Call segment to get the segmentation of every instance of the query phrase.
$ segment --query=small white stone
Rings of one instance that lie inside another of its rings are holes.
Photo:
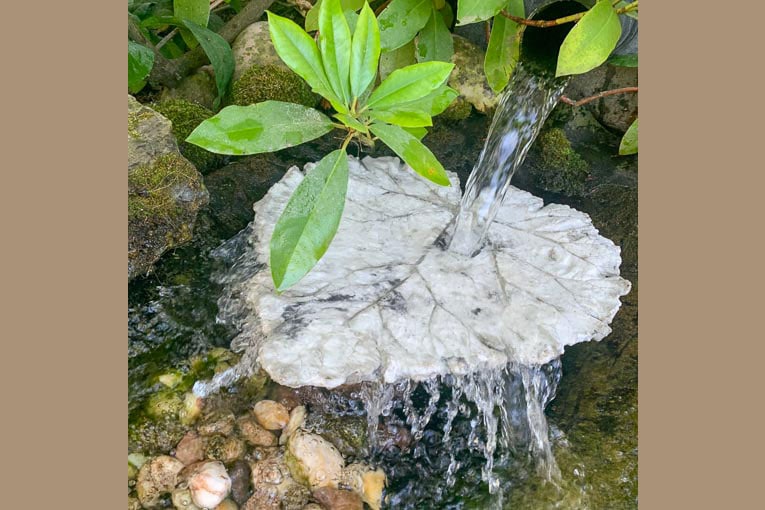
[[[215,508],[218,505],[228,496],[231,488],[231,481],[223,464],[218,461],[209,461],[196,464],[192,468],[187,479],[187,484],[194,504],[202,508],[209,509]]]

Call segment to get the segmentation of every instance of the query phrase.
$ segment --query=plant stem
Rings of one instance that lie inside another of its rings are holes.
[[[566,104],[576,107],[580,106],[604,97],[624,93],[638,93],[638,86],[634,87],[627,87],[605,91],[599,93],[592,96],[581,99],[577,101],[572,100],[566,96],[561,96],[560,101]]]
[[[390,4],[391,0],[388,0],[386,1],[374,11],[374,13],[376,17]]]
[[[529,26],[540,28],[545,28],[578,21],[580,19],[589,11],[582,12],[553,20],[533,20],[515,16],[509,13],[505,9],[499,12],[505,17],[519,24]],[[636,1],[616,10],[616,14],[622,14],[629,12],[638,8],[638,1]]]
[[[179,29],[176,27],[159,41],[155,47],[156,51],[162,48],[165,44],[177,34]]]
[[[340,149],[345,150],[351,140],[356,132],[355,130],[351,129],[350,129],[348,134],[344,140],[342,145]]]

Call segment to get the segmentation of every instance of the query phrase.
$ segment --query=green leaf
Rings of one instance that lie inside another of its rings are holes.
[[[454,52],[452,36],[442,17],[433,6],[427,23],[420,32],[417,41],[417,62],[436,61],[440,61],[449,62]]]
[[[638,119],[636,118],[634,122],[630,126],[622,138],[619,149],[619,155],[630,155],[638,152]]]
[[[132,41],[128,41],[128,92],[135,93],[142,89],[151,71],[154,61],[154,53],[148,48]]]
[[[304,25],[307,32],[315,31],[319,29],[319,14],[322,2],[322,0],[318,0],[311,9],[307,12]],[[341,7],[343,11],[358,11],[364,4],[366,0],[341,0]]]
[[[390,51],[400,47],[412,40],[415,36],[426,24],[430,16],[432,0],[393,0],[390,4],[383,10],[378,19],[381,35],[381,47],[384,52]]]
[[[368,135],[368,130],[366,126],[356,119],[348,114],[337,113],[332,115],[345,125],[363,133]]]
[[[393,71],[372,93],[367,104],[371,107],[383,107],[420,99],[428,95],[446,82],[455,64],[434,61],[415,64]]]
[[[344,13],[349,28],[352,35],[354,33],[358,21],[359,15],[355,12],[351,10],[345,10]]]
[[[319,15],[319,47],[325,72],[332,88],[336,95],[342,99],[345,105],[350,105],[349,66],[351,55],[351,33],[347,22],[340,5],[340,0],[324,0]]]
[[[381,108],[377,107],[370,109],[370,113],[384,111],[400,114],[412,112],[419,112],[427,115],[430,123],[430,117],[440,114],[447,108],[459,94],[458,92],[445,85],[443,85],[423,98],[414,101],[403,103]],[[415,126],[430,126],[431,124],[412,124],[386,120],[383,115],[376,118],[384,121],[408,127]],[[418,119],[423,117],[415,113],[413,113]]]
[[[411,134],[420,141],[428,132],[425,127],[402,127],[402,129]]]
[[[488,83],[493,90],[498,93],[505,88],[520,57],[520,44],[524,27],[498,13],[494,18],[484,62],[484,70]],[[524,7],[523,0],[510,0],[507,10],[511,14],[518,16],[524,16]]]
[[[353,35],[350,60],[350,89],[352,98],[359,98],[374,81],[381,52],[379,28],[374,14],[369,5],[365,3],[358,20],[356,29]]]
[[[232,50],[227,41],[219,35],[207,29],[188,20],[184,20],[185,25],[199,42],[209,59],[213,67],[218,92],[218,96],[214,103],[215,108],[218,108],[223,97],[226,93],[234,71],[235,64]]]
[[[557,63],[556,76],[585,73],[604,63],[615,47],[621,34],[621,24],[611,4],[611,0],[599,0],[596,4],[583,16],[565,38],[561,46]]]
[[[408,43],[401,47],[391,51],[382,53],[380,57],[379,71],[381,80],[386,79],[393,71],[416,63],[414,39]]]
[[[297,145],[316,138],[332,130],[333,126],[331,119],[314,109],[297,104],[275,101],[265,101],[247,106],[229,106],[223,109],[216,115],[202,122],[189,136],[186,141],[216,153],[232,155],[243,155],[270,152]]]
[[[442,17],[447,27],[451,27],[454,20],[454,14],[452,8],[449,3],[445,3],[443,8],[439,9],[439,13]]]
[[[277,53],[287,66],[304,79],[314,91],[329,100],[333,107],[337,110],[344,113],[348,112],[342,101],[332,90],[325,73],[319,49],[313,39],[295,23],[288,19],[279,16],[267,11],[271,38]]]
[[[496,16],[505,6],[508,0],[459,0],[457,8],[457,13],[458,25],[463,25],[486,20]]]
[[[443,167],[429,149],[414,136],[401,127],[385,124],[375,123],[370,126],[370,131],[389,147],[407,164],[416,172],[434,183],[445,186],[450,186],[450,182]]]
[[[277,291],[282,291],[292,286],[310,271],[326,252],[337,230],[343,213],[348,182],[348,163],[345,149],[339,149],[330,153],[321,160],[313,170],[309,171],[291,197],[275,226],[270,243],[270,263],[272,277]]]
[[[206,28],[208,24],[210,13],[210,0],[173,0],[173,9],[174,17],[180,20],[187,20]],[[181,26],[181,35],[190,49],[196,47],[196,39],[190,31]]]
[[[415,109],[408,109],[401,107],[399,108],[394,107],[384,110],[370,110],[369,114],[372,119],[391,124],[394,124],[403,127],[423,127],[432,126],[432,118],[427,112]]]
[[[628,54],[626,55],[612,55],[607,61],[610,65],[625,67],[638,67],[638,54]]]

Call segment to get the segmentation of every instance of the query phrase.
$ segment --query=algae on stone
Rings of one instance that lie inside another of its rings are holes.
[[[172,131],[178,143],[181,154],[192,162],[200,172],[204,174],[214,169],[222,163],[223,159],[220,155],[210,152],[201,147],[189,143],[185,141],[194,129],[205,120],[213,116],[214,112],[200,105],[184,99],[169,99],[151,104],[152,108],[168,118],[172,123]]]
[[[537,142],[537,149],[540,153],[541,164],[532,168],[531,175],[537,185],[546,190],[564,194],[570,196],[579,195],[584,191],[584,187],[589,175],[589,165],[572,147],[564,131],[559,128],[553,128],[542,133]]]
[[[253,65],[246,71],[242,75],[232,86],[232,103],[237,105],[244,106],[270,100],[302,104],[309,107],[315,106],[319,100],[319,96],[313,93],[309,85],[294,72],[282,66],[273,64]]]

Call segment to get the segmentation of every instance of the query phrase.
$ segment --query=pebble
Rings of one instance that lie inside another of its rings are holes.
[[[231,498],[239,505],[243,505],[251,495],[251,470],[249,464],[245,461],[239,460],[234,462],[229,471],[229,476],[231,479]]]
[[[204,508],[213,508],[222,502],[229,494],[231,487],[231,480],[223,464],[218,461],[206,461],[191,465],[184,470],[185,479],[193,501],[195,505]]]
[[[165,455],[161,455],[150,460],[142,465],[137,477],[136,490],[139,501],[144,508],[150,509],[158,506],[163,495],[170,492],[175,488],[179,473],[184,467],[183,463],[173,457]]]
[[[313,492],[313,496],[327,510],[363,510],[363,503],[361,497],[357,494],[350,491],[337,489],[329,487],[321,487]]]
[[[178,444],[175,451],[175,457],[185,465],[189,465],[204,459],[205,442],[199,435],[192,431],[190,431],[184,436]]]
[[[259,425],[257,420],[253,415],[249,414],[241,417],[237,422],[237,428],[241,437],[248,443],[253,446],[273,447],[277,445],[277,438],[275,434]]]
[[[260,425],[267,430],[281,430],[289,423],[290,416],[285,406],[277,402],[270,400],[262,400],[255,405],[253,411],[255,417]]]

